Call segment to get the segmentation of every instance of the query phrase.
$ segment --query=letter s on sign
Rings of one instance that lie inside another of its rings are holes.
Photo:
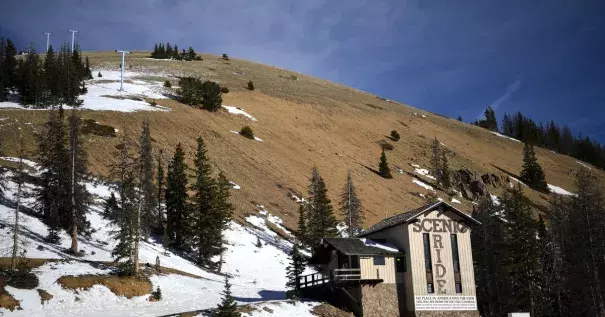
[[[413,227],[413,232],[421,232],[422,230],[422,229],[421,225],[419,221],[417,221],[412,224],[414,228]]]

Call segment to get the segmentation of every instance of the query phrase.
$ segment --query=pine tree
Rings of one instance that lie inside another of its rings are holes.
[[[307,225],[306,210],[305,206],[302,202],[299,206],[299,215],[298,224],[297,237],[299,241],[304,244],[307,244],[308,240],[307,231]]]
[[[463,122],[463,118],[460,116],[459,115],[457,119],[459,122]]]
[[[47,240],[52,243],[59,242],[58,232],[64,225],[66,217],[65,213],[70,210],[69,183],[70,165],[69,167],[70,158],[67,141],[67,133],[63,118],[63,110],[59,108],[59,111],[51,110],[43,133],[39,134],[38,143],[38,159],[42,171],[41,176],[41,186],[37,189],[36,196],[36,208],[43,217],[49,229]]]
[[[195,60],[196,58],[196,54],[193,48],[190,46],[188,49],[187,56],[187,60]]]
[[[157,59],[158,57],[158,50],[159,52],[158,44],[154,44],[154,48],[152,54],[151,53],[151,58]]]
[[[432,148],[432,154],[430,162],[432,172],[434,173],[434,177],[436,178],[437,183],[441,183],[442,177],[442,159],[440,156],[440,143],[437,139],[436,136],[433,141]]]
[[[116,187],[120,202],[120,207],[117,224],[118,229],[114,234],[114,239],[118,242],[112,252],[112,256],[117,261],[123,259],[127,259],[122,268],[122,273],[128,275],[132,275],[136,272],[135,253],[135,241],[140,232],[140,228],[137,228],[137,212],[138,206],[137,181],[138,179],[136,161],[130,150],[126,137],[125,135],[120,145],[120,151],[117,164],[112,165],[111,170],[112,177],[116,180]]]
[[[520,180],[530,187],[536,190],[544,192],[548,192],[549,190],[546,182],[544,173],[541,167],[538,162],[532,145],[525,143],[523,156],[523,169],[520,175]]]
[[[185,162],[185,155],[179,142],[176,147],[175,153],[169,164],[167,173],[165,197],[167,222],[167,232],[170,239],[176,247],[183,248],[185,235],[187,231],[187,224],[189,217],[187,187],[187,175],[186,173],[188,168]]]
[[[441,162],[440,166],[441,168],[440,172],[441,178],[441,183],[445,188],[449,188],[451,187],[450,174],[449,165],[446,152],[445,151],[441,151]]]
[[[13,233],[11,264],[11,273],[15,272],[17,268],[17,257],[19,253],[20,244],[20,211],[22,193],[22,189],[24,181],[24,169],[23,158],[24,154],[23,143],[23,138],[19,132],[19,144],[18,155],[19,159],[16,174],[14,180],[17,184],[16,202],[16,206],[14,214]]]
[[[382,153],[380,158],[379,167],[379,175],[383,177],[384,178],[389,179],[393,178],[389,167],[384,149],[383,148]]]
[[[532,316],[536,314],[538,299],[540,295],[539,285],[541,270],[539,256],[540,252],[537,238],[537,224],[532,215],[532,210],[528,200],[523,195],[523,189],[519,183],[509,192],[505,193],[501,200],[501,205],[506,223],[504,227],[505,258],[503,262],[507,269],[508,280],[507,309],[511,311],[529,311]]]
[[[180,60],[182,58],[180,58],[178,46],[175,43],[173,51],[173,55],[172,58],[176,60]]]
[[[561,210],[559,214],[563,216],[561,238],[561,243],[563,252],[564,274],[563,289],[567,290],[567,301],[569,313],[574,316],[605,316],[603,269],[605,262],[603,255],[605,251],[605,230],[605,200],[603,194],[603,185],[593,178],[591,174],[584,170],[580,170],[576,177],[577,194],[562,200]]]
[[[70,129],[69,133],[70,143],[69,151],[70,161],[70,173],[69,178],[70,182],[68,190],[70,201],[70,212],[68,216],[69,220],[67,225],[72,239],[71,250],[72,254],[78,254],[78,231],[84,229],[87,225],[86,216],[90,199],[90,194],[86,188],[85,183],[85,179],[87,172],[87,156],[81,140],[81,122],[80,118],[76,116],[76,111],[74,107],[70,119]]]
[[[505,256],[503,241],[504,237],[504,227],[505,223],[501,215],[499,207],[494,204],[490,196],[486,195],[479,201],[479,205],[473,209],[472,217],[481,222],[483,224],[475,228],[471,232],[471,240],[473,252],[473,260],[475,271],[475,276],[477,291],[477,303],[481,316],[491,317],[502,316],[507,312],[505,308],[505,299],[507,295],[507,290],[505,287],[505,282],[508,276],[503,265],[501,264]]]
[[[45,86],[48,90],[50,95],[50,104],[56,104],[60,103],[61,97],[61,83],[58,79],[58,75],[57,62],[54,51],[52,46],[49,46],[44,62],[44,67],[43,65],[44,73]]]
[[[157,182],[157,198],[156,196],[157,204],[157,212],[158,218],[157,223],[157,227],[165,231],[163,206],[164,198],[163,191],[164,181],[163,153],[163,149],[160,149],[157,159],[157,172],[156,176]]]
[[[213,212],[213,196],[215,192],[215,183],[211,176],[212,172],[211,166],[206,154],[208,154],[203,140],[200,136],[197,140],[197,149],[194,161],[195,173],[195,182],[191,188],[194,193],[192,198],[194,225],[192,223],[194,235],[192,239],[193,244],[197,246],[198,255],[196,260],[199,265],[204,265],[208,266],[211,258],[210,254],[214,254],[213,250],[216,246],[216,228],[212,225],[216,225]]]
[[[45,100],[44,96],[45,90],[45,84],[43,74],[43,68],[39,56],[36,52],[35,48],[32,43],[28,49],[26,57],[24,61],[20,61],[18,65],[18,78],[16,86],[18,92],[21,98],[20,103],[27,106],[30,105],[36,108],[43,108]]]
[[[0,37],[0,102],[8,100],[7,99],[9,91],[8,82],[8,76],[6,68],[5,70],[6,62],[6,43],[4,38]]]
[[[298,244],[294,243],[290,253],[289,252],[290,262],[286,270],[287,274],[286,276],[287,280],[286,287],[290,289],[289,298],[300,298],[300,278],[303,273],[305,269],[306,263],[305,257],[299,250]]]
[[[334,237],[337,235],[337,231],[336,227],[337,223],[330,200],[327,196],[327,189],[324,181],[319,174],[316,168],[314,168],[311,186],[310,187],[310,204],[308,225],[309,239],[313,242],[325,237]]]
[[[222,102],[222,95],[220,87],[217,83],[210,81],[206,81],[202,84],[203,98],[203,108],[210,111],[216,111],[221,108]]]
[[[348,234],[350,238],[354,237],[361,232],[364,218],[362,205],[360,200],[357,195],[352,179],[351,171],[349,170],[347,175],[347,179],[341,195],[340,207],[340,211],[345,223],[348,227]]]
[[[173,53],[173,49],[170,43],[167,43],[166,46],[166,54],[165,58],[168,59],[170,59],[171,58]]]
[[[90,63],[89,58],[90,57],[86,56],[85,61],[85,79],[93,79],[92,73],[90,67]]]
[[[216,310],[213,315],[213,317],[240,317],[241,313],[237,311],[237,304],[232,296],[231,289],[231,285],[229,282],[229,278],[227,275],[225,278],[225,285],[224,290],[222,294],[223,296],[222,302],[218,306]]]
[[[110,196],[105,200],[103,214],[103,218],[112,221],[116,222],[118,219],[120,211],[120,207],[119,207],[117,198],[116,197],[114,192],[111,192]]]
[[[151,141],[149,121],[145,119],[142,125],[142,131],[140,137],[140,150],[139,159],[141,178],[141,192],[142,204],[141,213],[142,231],[146,242],[154,226],[153,224],[155,220],[154,214],[157,206],[156,197],[156,189],[153,181],[155,172],[152,152],[153,150]]]

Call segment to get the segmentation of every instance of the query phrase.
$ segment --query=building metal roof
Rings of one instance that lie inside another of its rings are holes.
[[[475,219],[465,213],[446,203],[440,200],[439,202],[422,206],[418,208],[399,214],[393,216],[389,218],[383,220],[377,223],[372,226],[357,236],[362,237],[372,233],[378,232],[403,223],[408,223],[415,219],[419,216],[428,211],[433,210],[443,205],[447,209],[459,215],[467,220],[473,224],[480,225],[481,223]]]
[[[375,255],[390,256],[394,256],[403,255],[403,252],[400,251],[395,247],[389,244],[376,242],[368,239],[358,238],[323,238],[322,242],[330,245],[340,252],[346,255],[375,256]]]

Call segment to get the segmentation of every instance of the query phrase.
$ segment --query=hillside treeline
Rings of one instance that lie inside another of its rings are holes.
[[[6,101],[13,92],[17,94],[14,98],[18,100],[21,105],[37,108],[47,108],[51,106],[61,104],[73,106],[78,106],[82,103],[77,97],[87,92],[85,84],[85,79],[92,79],[88,57],[83,61],[80,49],[76,46],[73,53],[67,44],[63,44],[56,54],[51,45],[45,57],[41,58],[36,52],[35,48],[32,44],[25,53],[23,57],[17,58],[14,44],[9,40],[0,40],[0,101]]]
[[[485,119],[472,122],[472,124],[477,125],[492,131],[498,132],[526,143],[546,148],[559,153],[570,156],[589,163],[602,169],[605,169],[605,148],[597,141],[581,135],[575,136],[567,125],[562,126],[552,121],[549,123],[537,123],[532,119],[525,116],[520,112],[510,115],[505,112],[500,129],[493,109],[489,105],[485,111]]]
[[[168,59],[189,61],[196,60],[202,60],[201,56],[197,55],[194,49],[190,45],[187,50],[183,49],[180,52],[178,47],[175,43],[174,48],[170,43],[162,44],[164,43],[154,44],[154,49],[151,54],[151,58],[158,59]]]

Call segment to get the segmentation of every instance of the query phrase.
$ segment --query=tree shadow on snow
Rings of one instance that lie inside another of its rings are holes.
[[[250,302],[259,302],[273,300],[281,300],[286,299],[286,293],[287,292],[283,291],[261,290],[261,291],[257,293],[262,297],[260,298],[253,298],[241,297],[233,296],[236,301],[249,303]]]

